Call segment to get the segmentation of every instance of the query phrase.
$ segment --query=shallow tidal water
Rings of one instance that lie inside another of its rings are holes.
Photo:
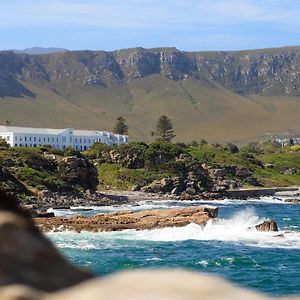
[[[90,215],[101,212],[124,210],[166,209],[206,204],[219,207],[219,213],[220,223],[214,224],[209,222],[204,228],[196,224],[192,224],[179,228],[169,228],[139,231],[127,230],[120,232],[96,233],[83,232],[79,234],[74,232],[50,233],[48,235],[67,257],[74,263],[79,266],[88,268],[100,276],[123,270],[142,268],[181,268],[218,275],[238,285],[275,296],[285,295],[300,294],[300,205],[285,203],[276,199],[266,197],[261,199],[210,201],[141,201],[138,206],[124,205],[120,207],[105,207],[97,208],[93,211],[80,213],[84,215]],[[266,219],[273,219],[277,221],[280,232],[258,232],[250,227],[260,223]],[[79,213],[71,210],[54,212],[58,215],[71,215]],[[281,234],[285,237],[277,236]]]

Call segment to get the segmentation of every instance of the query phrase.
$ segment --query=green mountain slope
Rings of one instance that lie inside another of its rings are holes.
[[[10,52],[0,52],[0,122],[8,120],[15,125],[82,128],[91,129],[95,128],[111,130],[117,116],[124,115],[129,125],[131,139],[151,140],[151,133],[159,116],[165,114],[172,118],[178,141],[189,141],[204,138],[211,142],[220,141],[243,142],[249,140],[265,139],[271,135],[285,132],[300,133],[300,49],[292,48],[236,52],[208,52],[192,53],[182,52],[172,48],[147,50],[139,48],[121,50],[114,52],[102,52],[82,51],[36,55],[15,54]]]

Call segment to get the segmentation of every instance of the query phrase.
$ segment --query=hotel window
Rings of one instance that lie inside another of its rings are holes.
[[[24,141],[27,141],[27,137],[24,137]]]
[[[32,140],[30,136],[29,139],[30,142]]]
[[[50,138],[48,136],[48,142],[50,142]]]
[[[10,140],[10,136],[7,136],[7,140],[9,141]]]
[[[16,142],[18,139],[16,135],[15,140]]]
[[[52,142],[54,142],[54,138],[52,138]]]
[[[39,142],[41,142],[41,137],[39,137]]]
[[[86,143],[86,139],[84,139],[84,143]]]
[[[80,143],[82,143],[82,139],[80,139]]]
[[[56,138],[57,143],[58,142],[58,138]]]
[[[36,137],[34,137],[34,141],[36,141]]]

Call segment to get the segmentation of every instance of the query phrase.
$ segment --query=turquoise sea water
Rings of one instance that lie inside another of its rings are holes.
[[[190,206],[202,204],[207,204],[219,207],[219,216],[223,220],[218,224],[208,223],[204,229],[194,223],[181,228],[168,228],[152,230],[138,231],[128,230],[120,232],[106,233],[90,233],[86,232],[78,234],[73,232],[49,233],[49,236],[69,259],[77,265],[89,268],[100,276],[123,270],[141,268],[181,268],[219,275],[238,285],[277,296],[282,295],[300,294],[300,204],[288,204],[272,198],[264,198],[259,200],[229,200],[209,202],[197,201],[185,201],[181,202],[171,201],[141,201],[140,206],[104,207],[91,212],[81,213],[88,215],[105,211],[111,211],[128,209],[137,210]],[[280,233],[264,233],[248,228],[268,218],[276,220],[279,226]],[[73,214],[69,211],[59,211],[58,213],[64,215]],[[278,235],[283,233],[284,237]]]

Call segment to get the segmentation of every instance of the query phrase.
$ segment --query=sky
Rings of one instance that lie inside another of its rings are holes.
[[[97,0],[0,0],[0,49],[23,49],[35,46],[48,47],[60,47],[72,50],[84,49],[97,50],[111,50],[135,47],[153,48],[158,47],[175,47],[181,50],[190,51],[215,50],[238,50],[300,45],[300,0]]]

